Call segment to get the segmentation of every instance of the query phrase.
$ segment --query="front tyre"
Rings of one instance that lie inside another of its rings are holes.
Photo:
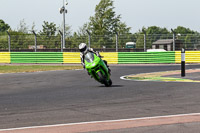
[[[102,83],[104,83],[106,80],[103,75],[101,71],[100,70],[97,74],[99,78],[99,81]]]
[[[112,84],[111,78],[110,80],[109,78],[108,82],[106,78],[102,73],[103,72],[98,71],[100,72],[97,73],[99,77],[99,81],[105,85],[106,87],[110,87]]]
[[[110,87],[112,84],[112,80],[110,78],[108,82],[106,81],[105,85],[106,87]]]

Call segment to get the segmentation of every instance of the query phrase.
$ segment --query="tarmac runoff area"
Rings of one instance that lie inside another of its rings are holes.
[[[188,133],[193,132],[190,127],[192,127],[192,124],[195,124],[194,128],[196,128],[195,132],[199,132],[200,130],[200,113],[192,113],[190,114],[184,114],[170,115],[162,116],[144,117],[140,118],[122,119],[114,120],[96,121],[76,123],[72,123],[52,125],[39,126],[27,127],[16,128],[6,129],[0,129],[0,133],[75,133],[79,132],[90,133],[118,133],[122,132],[131,133],[136,129],[145,127],[147,129],[154,126],[168,126],[178,124],[183,124],[187,127],[183,133]],[[121,79],[133,81],[142,81],[165,82],[191,82],[200,83],[200,69],[188,69],[190,70],[186,70],[186,77],[181,77],[180,74],[180,70],[172,71],[164,71],[149,73],[136,74],[132,75],[122,76]],[[155,131],[148,131],[148,133],[159,133],[154,130]],[[171,133],[175,133],[180,131],[180,129],[173,132],[169,132]],[[165,130],[165,133],[169,133],[167,132],[171,130]],[[133,132],[136,133],[140,133],[138,132]],[[163,132],[158,132],[161,133]]]

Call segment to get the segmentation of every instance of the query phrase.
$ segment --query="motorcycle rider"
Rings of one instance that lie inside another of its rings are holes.
[[[81,43],[79,46],[79,49],[81,53],[80,52],[81,64],[82,64],[84,69],[85,69],[85,65],[84,61],[85,55],[88,51],[93,53],[97,55],[97,56],[101,58],[102,57],[99,53],[98,51],[93,50],[93,48],[88,48],[86,44],[85,43]],[[107,66],[107,61],[103,60],[107,67],[108,67],[109,73],[109,75],[111,71],[108,65]]]

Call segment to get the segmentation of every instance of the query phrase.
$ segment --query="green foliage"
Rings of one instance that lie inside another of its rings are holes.
[[[137,39],[136,46],[138,48],[143,48],[144,46],[144,35],[141,34],[146,34],[146,46],[147,48],[151,48],[152,43],[160,39],[165,39],[170,37],[171,36],[172,36],[169,31],[165,28],[161,28],[156,26],[151,26],[146,29],[144,26],[142,29],[142,30],[135,34],[140,37]]]
[[[44,21],[44,24],[41,26],[43,27],[42,31],[40,31],[38,38],[38,45],[43,45],[47,47],[48,48],[60,48],[60,35],[55,36],[57,28],[56,29],[56,24],[52,22],[48,23],[50,22]]]
[[[35,35],[26,33],[14,31],[10,31],[11,39],[11,50],[14,49],[18,50],[19,49],[28,49],[29,44],[30,45],[34,45],[34,36]]]
[[[120,21],[121,17],[121,15],[116,15],[115,11],[114,10],[113,1],[111,0],[101,0],[95,9],[95,15],[90,17],[90,23],[89,21],[88,25],[84,25],[83,29],[87,28],[91,33],[94,39],[95,38],[92,43],[94,47],[100,48],[104,47],[108,48],[112,48],[114,47],[113,44],[115,44],[115,40],[114,38],[116,33],[118,32],[118,34],[128,34],[130,31],[130,27],[126,27],[128,26],[124,23]],[[82,33],[84,33],[83,31]]]
[[[18,28],[18,32],[24,33],[28,33],[28,28],[27,24],[26,24],[24,19],[22,20],[21,20],[19,25]]]
[[[79,27],[79,29],[77,33],[75,33],[79,35],[77,36],[84,36],[88,35],[86,31],[87,29],[88,31],[88,23],[86,23],[81,27]]]
[[[65,32],[66,36],[66,37],[70,37],[72,33],[71,26],[70,26],[66,24],[65,26],[65,30],[66,34]],[[61,26],[56,29],[59,30],[62,32],[63,32],[63,27]]]
[[[194,44],[198,44],[199,42],[198,43],[199,37],[199,33],[192,30],[191,29],[180,26],[178,26],[175,30],[174,28],[174,32],[178,35],[177,38],[177,39],[181,40],[184,44],[186,48],[194,48]]]
[[[180,34],[194,34],[197,33],[193,31],[188,28],[182,27],[183,26],[178,26],[175,30],[174,28],[175,33]]]
[[[9,25],[5,23],[1,18],[0,20],[0,32],[4,32],[8,30],[10,27]]]
[[[44,35],[48,37],[55,35],[56,31],[56,24],[52,22],[50,23],[46,21],[43,22],[45,23],[41,26],[43,27],[42,31],[40,31],[40,35]]]
[[[120,19],[121,19],[121,15],[116,15],[115,11],[114,10],[113,1],[111,0],[101,0],[99,4],[96,6],[95,11],[95,15],[91,17],[90,18],[89,26],[88,27],[91,31],[92,34],[97,35],[108,35],[115,34],[117,32],[125,33],[129,33],[130,29],[129,27],[127,28],[126,24],[121,22]]]

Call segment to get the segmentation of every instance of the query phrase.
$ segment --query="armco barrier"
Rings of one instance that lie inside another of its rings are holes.
[[[11,52],[11,63],[63,63],[63,57],[62,52]]]
[[[118,64],[128,64],[145,63],[175,63],[175,52],[119,52],[118,55]]]
[[[0,52],[0,63],[10,63],[10,53],[8,52]]]
[[[109,64],[124,64],[149,63],[181,63],[181,53],[180,51],[172,52],[174,51],[170,52],[118,52],[103,52],[99,53],[103,56],[103,59],[108,61]],[[80,60],[80,53],[78,52],[27,52],[10,52],[12,53],[6,52],[0,52],[0,63],[77,63],[81,63]],[[200,63],[200,51],[186,51],[186,63]]]
[[[80,65],[81,62],[80,57],[80,53],[78,52],[64,52],[63,55],[63,63],[79,63]]]
[[[105,60],[109,63],[107,64],[118,64],[118,53],[116,52],[101,52],[100,55],[103,56],[103,60]]]
[[[185,63],[200,63],[200,51],[186,51],[185,54]],[[180,51],[176,51],[175,56],[176,56],[175,61],[175,63],[181,63],[181,52]]]

